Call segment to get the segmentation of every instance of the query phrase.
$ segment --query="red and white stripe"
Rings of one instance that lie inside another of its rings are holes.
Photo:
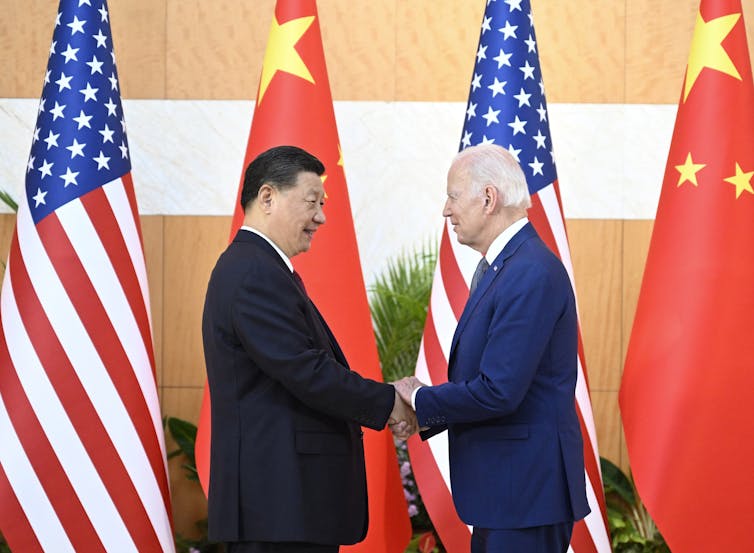
[[[27,202],[20,207],[0,299],[0,521],[12,548],[19,551],[174,551],[164,439],[155,378],[146,271],[131,175],[126,175],[68,203],[34,225]]]
[[[446,382],[449,353],[453,335],[467,299],[470,279],[479,257],[478,253],[458,243],[447,223],[442,236],[439,256],[431,294],[428,315],[415,373],[421,381],[434,385]],[[449,473],[447,433],[441,433],[423,443],[417,436],[410,439],[409,444],[413,471],[425,505],[447,551],[451,553],[463,553],[469,551],[471,529],[459,520],[452,502]],[[575,396],[584,443],[587,496],[592,512],[575,526],[570,551],[577,553],[610,552],[611,548],[607,524],[596,434],[585,368],[582,342],[579,334],[578,375]],[[574,284],[573,270],[557,184],[553,183],[534,194],[528,216],[540,236],[560,258]]]

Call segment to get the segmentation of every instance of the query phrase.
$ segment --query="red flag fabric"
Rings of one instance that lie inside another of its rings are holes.
[[[751,524],[754,519],[754,473],[747,467],[754,456],[754,339],[754,256],[750,250],[754,229],[754,87],[740,0],[701,0],[664,179],[621,384],[620,405],[632,471],[640,495],[671,549],[676,552],[741,551],[751,548]]]
[[[483,18],[460,147],[486,143],[496,143],[508,149],[524,170],[533,204],[527,215],[541,237],[563,262],[573,282],[573,273],[562,210],[549,130],[549,121],[529,0],[517,0],[513,2],[488,2]],[[463,275],[470,276],[479,259],[478,253],[459,244],[446,225],[442,235],[440,251],[416,373],[423,382],[439,384],[447,381],[448,356],[454,331],[468,297],[468,283]],[[423,443],[417,436],[409,441],[411,461],[423,501],[445,547],[452,553],[469,552],[471,531],[458,517],[452,502],[448,461],[447,436],[444,432]],[[574,553],[607,552],[611,550],[608,531],[596,436],[581,341],[579,336],[578,375],[575,398],[583,436],[587,492],[591,513],[575,525],[571,542]]]
[[[156,386],[146,270],[122,107],[106,2],[87,3],[65,0],[60,2],[27,170],[25,195],[21,199],[0,298],[0,529],[13,551],[174,551],[164,439]]]
[[[260,153],[274,146],[288,144],[300,147],[318,157],[325,165],[324,184],[327,196],[325,210],[327,222],[320,228],[309,252],[297,256],[291,260],[306,284],[307,290],[336,336],[352,368],[363,376],[382,381],[381,372],[362,273],[325,61],[315,0],[278,0],[272,22],[244,164],[244,168]],[[359,544],[340,549],[349,552],[403,552],[410,538],[411,528],[391,433],[365,430],[364,440],[369,504],[369,529],[366,539]],[[205,485],[209,468],[209,397],[205,390],[196,449],[197,467]],[[243,214],[237,201],[231,236],[241,224]]]

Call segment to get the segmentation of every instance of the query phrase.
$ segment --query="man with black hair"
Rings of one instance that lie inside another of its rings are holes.
[[[405,439],[415,428],[415,417],[392,386],[367,379],[350,370],[339,345],[293,269],[290,258],[308,249],[319,226],[325,223],[323,184],[324,165],[315,157],[296,146],[278,146],[259,155],[246,169],[241,198],[245,224],[219,259],[211,275],[204,307],[203,336],[211,403],[212,430],[209,493],[209,538],[225,542],[230,553],[326,553],[337,552],[340,544],[352,544],[364,539],[368,522],[365,468],[361,426],[382,430],[389,422],[395,434]]]

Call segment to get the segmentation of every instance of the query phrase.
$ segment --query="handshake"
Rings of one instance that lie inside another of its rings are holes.
[[[402,440],[406,440],[412,435],[416,433],[420,430],[416,416],[411,403],[411,396],[415,389],[425,385],[414,376],[410,376],[391,383],[395,389],[395,400],[393,409],[388,420],[388,424],[395,438]]]

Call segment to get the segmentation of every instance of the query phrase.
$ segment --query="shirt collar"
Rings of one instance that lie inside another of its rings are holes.
[[[249,231],[259,236],[268,242],[280,256],[287,266],[292,273],[294,269],[292,264],[290,260],[283,252],[271,239],[261,232],[249,226],[245,225],[240,227],[240,231],[241,230]]]
[[[509,226],[494,239],[487,251],[485,255],[487,262],[491,265],[504,248],[517,232],[520,230],[529,222],[527,217],[523,217]]]

